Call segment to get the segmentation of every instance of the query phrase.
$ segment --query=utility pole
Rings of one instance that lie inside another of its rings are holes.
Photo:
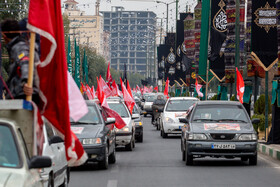
[[[239,11],[240,5],[240,0],[236,0],[236,7],[235,12],[236,10],[235,15],[236,15],[235,24],[235,67],[236,67],[235,69],[239,67],[240,53],[240,9]],[[234,85],[235,91],[235,97],[237,93],[236,90],[236,82],[237,78],[236,69],[235,72],[235,81]],[[234,98],[237,99],[237,97]]]

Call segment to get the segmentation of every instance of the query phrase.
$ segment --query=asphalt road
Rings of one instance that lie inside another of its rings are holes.
[[[121,148],[117,148],[117,159],[116,164],[110,165],[108,170],[99,170],[96,164],[89,165],[84,167],[72,169],[69,186],[72,187],[184,187],[244,187],[280,187],[280,163],[264,155],[259,154],[257,166],[249,166],[248,163],[241,162],[240,159],[213,159],[207,158],[194,160],[194,166],[188,166],[181,160],[180,141],[180,136],[172,136],[166,139],[162,139],[159,132],[150,124],[151,118],[144,118],[144,136],[143,143],[137,143],[135,149],[131,152],[125,151]]]

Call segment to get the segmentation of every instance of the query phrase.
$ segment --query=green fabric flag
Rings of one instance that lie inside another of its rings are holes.
[[[83,81],[87,82],[85,83],[88,84],[88,69],[87,58],[86,53],[84,48],[83,64]]]
[[[79,47],[76,42],[76,38],[75,40],[75,72],[74,79],[78,87],[80,88],[80,81],[81,83],[80,76],[80,56]]]
[[[250,101],[252,94],[252,86],[245,86],[245,89],[243,97],[243,103],[245,103],[249,104],[250,102]]]
[[[219,85],[218,88],[218,94],[217,92],[218,98],[216,99],[221,100],[228,100],[228,94],[227,96],[228,90],[229,89],[225,86],[223,86]]]
[[[73,67],[72,67],[71,52],[71,45],[70,36],[68,36],[68,45],[67,60],[68,70],[71,76],[72,76],[73,73],[72,72]]]
[[[200,43],[199,62],[199,67],[198,74],[205,82],[206,80],[207,63],[208,51],[208,46],[209,44],[208,40],[209,30],[209,25],[210,7],[210,1],[208,0],[203,0],[202,2],[202,6],[201,25],[201,32]],[[211,72],[209,72],[209,79],[208,77],[209,81],[213,76]]]
[[[280,97],[279,99],[280,95],[280,87],[277,81],[278,80],[273,80],[272,85],[272,97],[271,104],[274,104],[276,100],[277,97],[277,106],[280,107]]]

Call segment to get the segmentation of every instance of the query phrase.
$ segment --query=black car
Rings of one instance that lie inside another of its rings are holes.
[[[250,165],[257,165],[257,135],[253,127],[252,123],[257,123],[260,119],[254,119],[251,121],[244,107],[240,102],[226,101],[201,101],[190,107],[186,118],[179,118],[180,122],[185,124],[182,128],[181,144],[182,156],[182,160],[186,161],[186,165],[193,165],[193,158],[199,158],[208,156],[217,158],[221,157],[228,158],[240,157],[243,162],[249,160]]]
[[[116,140],[115,136],[115,132],[114,128],[115,118],[108,118],[106,112],[97,104],[93,101],[86,101],[88,108],[88,113],[77,122],[74,122],[71,118],[71,128],[78,138],[82,144],[84,149],[88,156],[87,162],[98,162],[99,167],[103,169],[108,169],[108,163],[116,163],[115,140]]]
[[[135,125],[135,139],[139,142],[143,142],[143,124],[140,108],[139,109],[138,105],[134,105],[133,111],[132,112],[135,117],[136,115],[139,117],[134,119]]]

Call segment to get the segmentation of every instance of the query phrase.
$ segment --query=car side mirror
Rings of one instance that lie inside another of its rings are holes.
[[[252,124],[256,124],[260,123],[260,119],[259,118],[256,118],[252,119],[251,123],[252,121]]]
[[[54,136],[52,136],[49,141],[50,146],[52,144],[59,143],[63,143],[64,141],[62,138],[56,135]]]
[[[48,156],[33,156],[30,160],[29,165],[29,169],[37,169],[42,168],[51,167],[52,163],[52,161],[50,157]]]
[[[140,118],[140,115],[138,114],[132,114],[132,119],[136,119]]]
[[[189,120],[185,118],[179,118],[179,122],[184,123],[189,123]]]
[[[115,123],[116,119],[114,118],[107,118],[107,120],[105,122],[106,125],[109,125]]]

